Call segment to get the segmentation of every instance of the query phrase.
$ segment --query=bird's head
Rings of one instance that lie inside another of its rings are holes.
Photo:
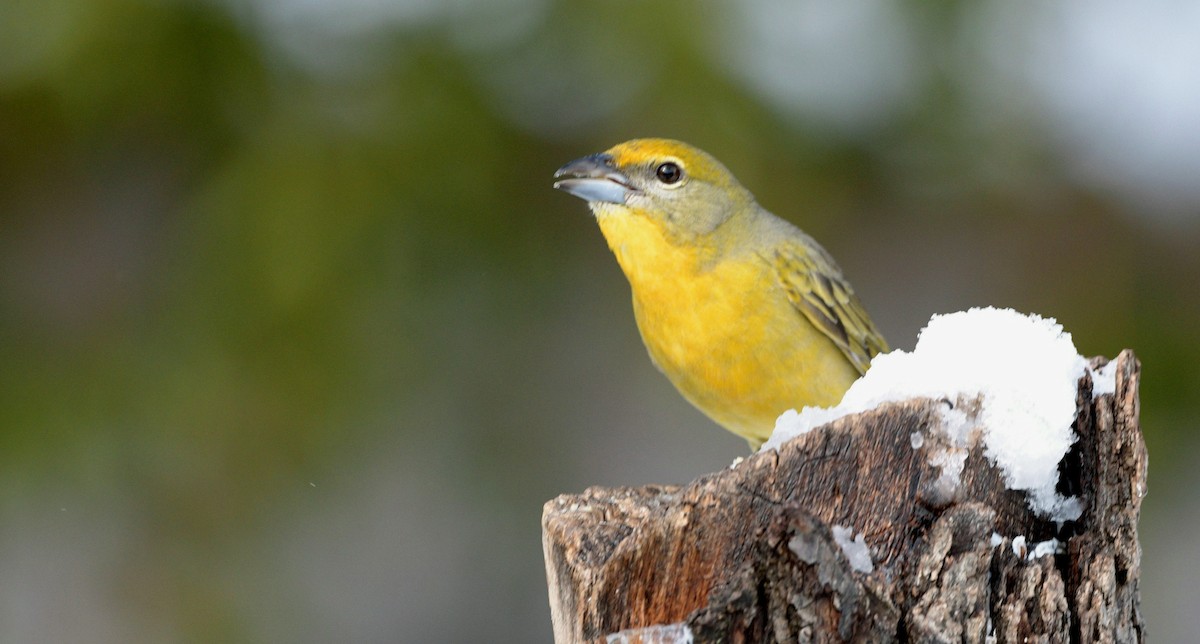
[[[645,216],[653,220],[672,238],[691,240],[708,235],[739,213],[752,210],[753,198],[721,163],[707,153],[681,142],[664,139],[636,139],[615,146],[607,151],[578,159],[565,165],[556,172],[554,187],[586,200],[597,216]]]

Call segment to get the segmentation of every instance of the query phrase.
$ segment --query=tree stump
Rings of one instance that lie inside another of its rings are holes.
[[[899,642],[1143,642],[1145,630],[1139,604],[1140,548],[1135,530],[1146,486],[1147,456],[1138,424],[1139,363],[1129,350],[1117,357],[1115,393],[1093,397],[1090,376],[1079,380],[1074,430],[1079,439],[1060,464],[1059,492],[1080,497],[1084,511],[1078,520],[1059,524],[1033,514],[1023,492],[1006,489],[1003,473],[987,460],[979,440],[968,443],[960,477],[947,477],[931,451],[952,448],[939,427],[947,404],[969,414],[978,401],[913,399],[847,417],[683,487],[595,488],[547,502],[543,517],[543,541],[555,639],[559,642],[629,641],[766,642],[818,641]],[[847,556],[853,536],[860,533],[872,559]]]

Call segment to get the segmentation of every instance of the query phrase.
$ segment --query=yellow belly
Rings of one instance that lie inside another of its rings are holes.
[[[858,374],[839,349],[792,306],[767,262],[753,254],[726,261],[707,261],[696,248],[673,246],[637,218],[600,218],[600,222],[632,286],[635,316],[641,335],[654,362],[689,401],[722,426],[756,444],[768,439],[778,415],[791,408],[836,405]]]

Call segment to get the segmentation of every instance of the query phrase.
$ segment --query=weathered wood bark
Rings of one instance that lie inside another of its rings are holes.
[[[970,417],[978,411],[978,401],[911,400],[843,418],[772,451],[757,453],[735,467],[701,478],[684,487],[595,488],[549,501],[543,513],[543,540],[556,642],[667,641],[685,629],[663,625],[685,624],[698,642],[841,641],[882,642],[1142,642],[1145,634],[1139,603],[1140,550],[1135,529],[1146,484],[1147,457],[1138,425],[1138,361],[1127,350],[1117,358],[1116,393],[1093,397],[1090,377],[1080,379],[1075,430],[1080,440],[1060,465],[1060,491],[1079,496],[1085,508],[1080,520],[1057,525],[1031,513],[1023,493],[1006,489],[1002,473],[984,457],[977,433],[964,444],[953,444],[939,428],[948,406]],[[831,531],[834,526],[850,527],[870,545],[873,569],[869,574],[853,568]],[[1066,545],[1059,553],[1035,558],[1023,551],[1018,535],[1030,543],[1056,538]],[[965,463],[958,478],[938,464],[956,461]]]

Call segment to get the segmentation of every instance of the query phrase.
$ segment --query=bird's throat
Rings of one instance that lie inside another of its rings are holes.
[[[713,255],[703,244],[692,243],[688,244],[673,238],[660,223],[638,210],[624,207],[615,207],[605,204],[606,208],[596,208],[597,221],[613,253],[635,292],[656,290],[667,287],[681,276],[704,272]]]

